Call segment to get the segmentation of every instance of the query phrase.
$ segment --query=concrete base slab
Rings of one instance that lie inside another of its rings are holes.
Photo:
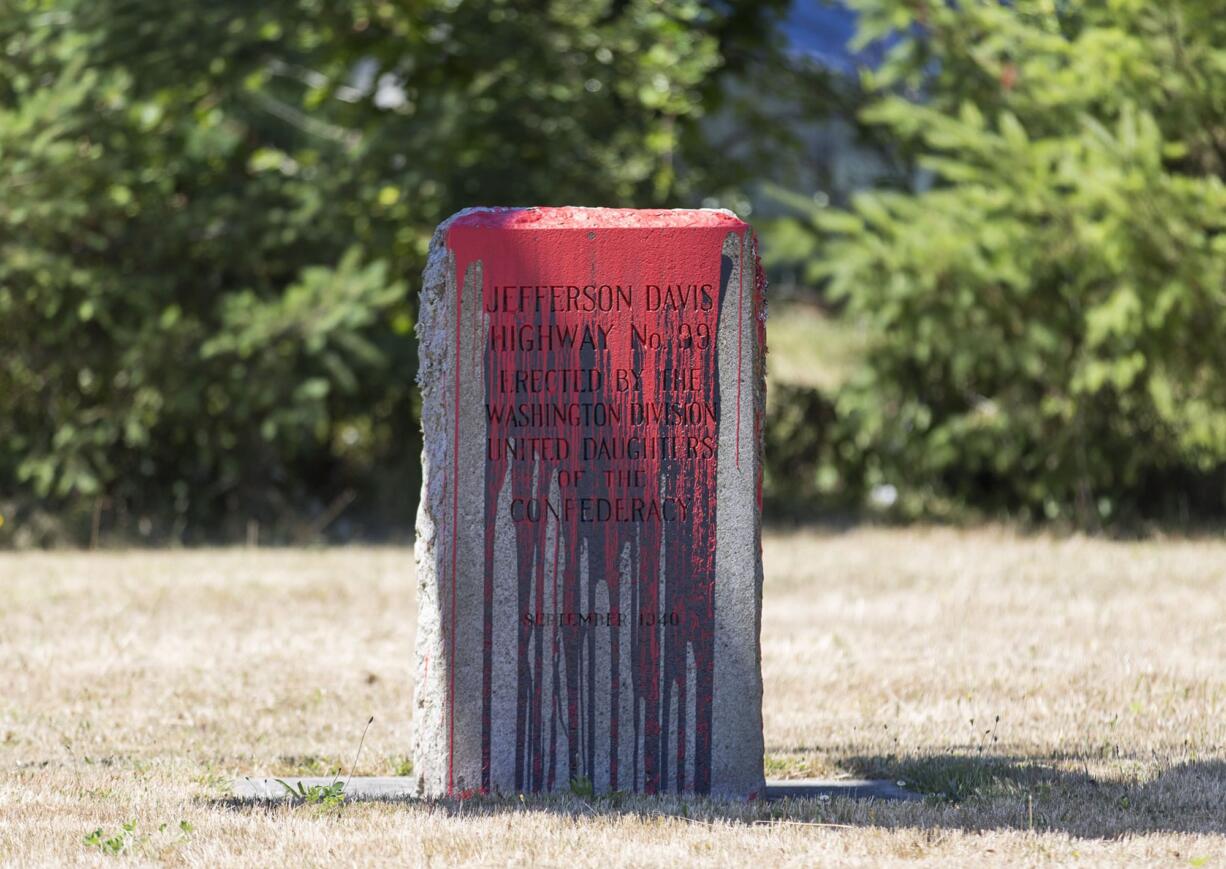
[[[799,779],[795,780],[768,780],[766,784],[766,796],[768,800],[792,799],[835,798],[898,801],[909,801],[922,800],[922,795],[908,790],[889,780],[845,779]]]
[[[768,780],[766,784],[766,800],[797,799],[831,799],[836,798],[893,801],[920,800],[922,795],[907,790],[888,780],[841,779],[837,780],[811,779],[793,780]],[[355,777],[348,781],[345,791],[347,798],[353,800],[400,800],[413,798],[416,793],[416,779],[411,777],[378,776],[374,777]],[[289,794],[276,778],[244,777],[233,781],[233,792],[237,798],[267,800],[286,798]],[[336,780],[332,777],[283,777],[282,781],[297,789],[300,784],[308,789],[315,785],[327,786]]]
[[[290,796],[282,782],[297,790],[300,785],[308,789],[314,786],[328,786],[337,780],[333,777],[287,777],[278,778],[245,777],[233,780],[233,793],[238,798],[267,800],[284,798]],[[348,800],[385,800],[413,798],[416,794],[416,780],[412,777],[388,776],[354,777],[348,781],[345,791]]]

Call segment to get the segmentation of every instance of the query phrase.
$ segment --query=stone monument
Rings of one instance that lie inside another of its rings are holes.
[[[418,627],[413,769],[421,796],[567,791],[578,781],[596,791],[683,792],[753,800],[764,790],[759,643],[762,581],[760,526],[765,334],[764,284],[751,228],[728,211],[576,208],[472,208],[456,214],[437,228],[425,273],[418,328],[424,440],[422,497],[417,521]]]

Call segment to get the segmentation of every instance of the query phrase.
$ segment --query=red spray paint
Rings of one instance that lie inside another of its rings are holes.
[[[562,750],[571,776],[607,774],[610,789],[708,791],[710,783],[718,426],[721,409],[718,369],[719,314],[730,271],[721,250],[730,232],[740,235],[739,301],[744,295],[746,224],[719,212],[649,212],[558,208],[470,213],[451,223],[447,242],[456,262],[457,314],[456,457],[458,453],[460,301],[469,266],[480,260],[487,431],[462,434],[486,437],[482,754],[482,789],[490,788],[495,531],[502,492],[509,485],[511,503],[566,515],[532,522],[524,506],[514,524],[519,614],[545,609],[547,584],[565,614],[596,612],[598,584],[607,587],[609,618],[631,624],[629,648],[623,648],[622,631],[592,624],[537,624],[518,618],[515,787],[523,792],[554,788]],[[739,466],[743,323],[739,321],[737,342],[736,461]],[[584,444],[607,448],[636,444],[635,459],[584,455]],[[454,663],[457,509],[453,503],[451,650]],[[625,727],[633,731],[633,770],[619,767],[619,744]],[[597,704],[608,711],[609,742],[597,746]],[[694,721],[689,721],[688,658],[695,660]],[[608,661],[597,661],[597,631],[609,632]],[[550,656],[553,704],[544,704],[545,655]],[[449,692],[449,744],[454,745],[454,675]],[[631,691],[632,721],[621,720],[621,694]],[[631,612],[621,612],[622,581],[630,582]],[[675,701],[677,740],[669,752],[669,721]],[[622,656],[629,656],[631,686],[621,684]],[[448,790],[454,789],[454,749],[449,751]],[[587,554],[586,595],[581,590],[580,559]],[[753,311],[760,310],[762,282],[754,282]],[[621,576],[622,552],[629,552],[630,576]],[[606,504],[615,521],[594,521]],[[661,613],[678,624],[662,626],[653,622]],[[605,474],[606,470],[642,473],[642,477]],[[695,369],[678,384],[676,370]],[[626,508],[629,520],[619,522],[618,505]],[[687,758],[687,736],[692,736],[694,757]],[[581,481],[556,489],[559,478]],[[597,669],[610,674],[598,684]]]

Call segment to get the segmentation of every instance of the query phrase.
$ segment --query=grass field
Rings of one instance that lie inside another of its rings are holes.
[[[832,317],[815,306],[796,302],[771,302],[769,314],[769,352],[767,356],[769,385],[782,384],[818,388],[829,392],[839,388],[862,364],[868,339],[863,330],[845,318]],[[768,387],[768,397],[773,393]]]
[[[407,550],[223,551],[114,554],[19,554],[0,557],[0,865],[128,861],[184,864],[473,863],[504,865],[925,863],[1226,865],[1226,542],[1125,543],[1018,536],[1002,531],[862,531],[769,535],[763,641],[768,776],[889,776],[931,795],[921,804],[806,802],[728,806],[693,800],[544,800],[450,803],[353,803],[337,807],[249,804],[227,799],[229,778],[245,774],[325,774],[350,762],[364,723],[374,715],[358,774],[403,774],[409,744],[414,602],[411,557]]]

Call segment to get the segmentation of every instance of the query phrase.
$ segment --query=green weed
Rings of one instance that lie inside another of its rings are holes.
[[[86,845],[97,848],[104,853],[112,855],[118,855],[128,850],[136,838],[136,821],[130,821],[123,824],[121,830],[113,835],[107,836],[100,827],[83,838]]]
[[[317,805],[323,808],[333,808],[342,805],[346,799],[345,788],[346,782],[335,780],[327,785],[319,784],[308,786],[301,782],[292,785],[284,780],[279,778],[274,780],[282,786],[290,797],[301,801],[309,805]]]

